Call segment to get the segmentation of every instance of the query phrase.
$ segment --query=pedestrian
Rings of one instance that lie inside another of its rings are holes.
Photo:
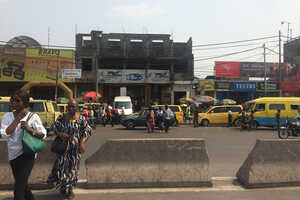
[[[159,129],[160,134],[163,130],[164,129],[163,118],[164,111],[163,111],[162,107],[158,107],[160,108],[156,111],[156,119],[157,125]]]
[[[149,109],[146,116],[147,122],[147,127],[148,133],[152,133],[154,132],[155,122],[155,114],[153,109],[150,105],[149,108]]]
[[[198,120],[199,108],[196,104],[194,108],[194,114],[193,112],[194,116],[193,121],[194,128],[196,128],[200,125],[198,125]]]
[[[228,111],[228,127],[231,127],[232,125],[232,112],[230,108]]]
[[[9,112],[4,115],[2,119],[0,132],[3,138],[7,138],[8,154],[8,159],[11,167],[14,180],[14,200],[35,200],[34,196],[32,192],[28,186],[28,180],[31,172],[33,168],[36,155],[34,154],[30,155],[24,154],[23,150],[22,139],[23,133],[23,129],[30,133],[36,137],[43,139],[46,137],[46,131],[39,117],[36,113],[32,115],[29,111],[29,95],[26,91],[20,90],[14,93],[10,98],[10,104],[12,112]]]
[[[186,108],[186,119],[187,119],[189,124],[190,124],[191,114],[191,107],[189,103]]]
[[[107,110],[107,121],[111,123],[111,127],[115,126],[114,125],[113,118],[113,113],[112,106],[110,105],[108,105]]]
[[[164,123],[165,133],[168,133],[169,126],[171,125],[171,119],[172,115],[174,116],[173,112],[171,110],[168,106],[169,105],[165,105],[165,108],[163,116],[165,117],[163,117]]]
[[[92,130],[90,126],[84,116],[77,112],[78,107],[78,103],[74,99],[70,99],[68,103],[67,113],[59,116],[55,122],[54,129],[55,134],[63,140],[67,142],[67,147],[65,152],[56,153],[57,157],[52,172],[56,172],[52,175],[57,180],[56,185],[60,190],[61,195],[66,199],[73,199],[75,196],[73,191],[73,187],[77,185],[76,184],[78,180],[79,170],[79,165],[81,158],[81,154],[85,152],[85,145],[88,139],[92,135]]]
[[[119,111],[118,107],[115,107],[114,109],[113,116],[113,120],[115,124],[118,124],[120,120],[119,119]]]
[[[279,109],[278,109],[276,114],[276,118],[277,130],[279,130],[280,126],[280,114],[281,110]]]

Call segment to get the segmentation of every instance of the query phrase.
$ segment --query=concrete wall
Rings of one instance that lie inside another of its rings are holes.
[[[47,139],[46,142],[46,147],[42,152],[38,154],[36,160],[35,159],[35,164],[30,176],[29,181],[30,186],[34,189],[42,189],[47,188],[47,180],[48,176],[51,171],[55,158],[55,154],[51,152],[50,148],[52,140]],[[7,150],[7,144],[6,140],[2,139],[0,139],[0,151],[2,155],[1,154],[0,161],[0,189],[12,189],[13,187],[14,181],[10,165],[9,164]]]
[[[92,188],[132,187],[171,187],[194,186],[211,186],[211,179],[209,171],[209,160],[206,148],[205,141],[201,139],[175,138],[177,139],[157,139],[154,138],[150,139],[132,139],[110,140],[105,143],[98,151],[86,160],[87,174],[87,187]]]
[[[238,179],[244,186],[248,188],[263,187],[270,187],[287,186],[300,185],[300,140],[292,139],[294,140],[257,140],[257,141],[254,147],[243,164],[238,171],[236,175]]]

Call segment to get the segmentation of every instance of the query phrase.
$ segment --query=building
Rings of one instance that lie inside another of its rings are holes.
[[[189,96],[192,91],[192,83],[194,70],[192,48],[192,39],[190,38],[186,43],[174,42],[168,34],[144,34],[110,33],[104,33],[101,31],[92,31],[88,34],[76,34],[76,68],[82,69],[82,79],[76,79],[75,88],[75,93],[78,97],[87,91],[98,89],[104,98],[100,101],[111,102],[115,96],[126,95],[131,96],[134,101],[140,104],[161,103],[178,103],[179,98]]]

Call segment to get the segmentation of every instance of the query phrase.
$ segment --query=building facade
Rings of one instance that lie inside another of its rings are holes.
[[[179,98],[191,95],[192,91],[192,83],[194,71],[192,48],[192,41],[191,37],[186,43],[173,42],[169,34],[137,34],[115,33],[104,33],[101,31],[92,31],[88,34],[76,34],[76,68],[82,69],[82,78],[75,81],[75,87],[76,95],[79,96],[88,91],[98,89],[104,98],[100,101],[112,102],[114,97],[125,94],[132,97],[135,102],[146,105],[153,103],[172,104],[176,103]]]

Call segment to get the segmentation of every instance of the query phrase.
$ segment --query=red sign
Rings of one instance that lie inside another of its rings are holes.
[[[216,61],[215,64],[215,69],[216,77],[233,78],[239,78],[239,73],[240,71],[239,67],[240,63],[238,62],[228,62]]]
[[[295,81],[293,82],[282,82],[282,86],[281,87],[282,91],[291,91],[300,92],[300,82],[295,82]]]

